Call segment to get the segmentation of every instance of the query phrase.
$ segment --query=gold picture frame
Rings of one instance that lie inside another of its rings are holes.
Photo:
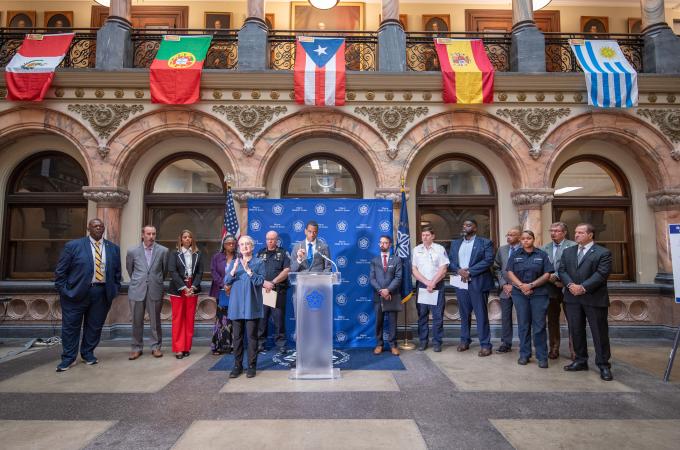
[[[44,11],[44,27],[54,29],[64,29],[73,28],[73,11]]]
[[[424,31],[437,32],[448,32],[451,30],[450,21],[450,14],[438,14],[436,15],[422,15],[422,28]]]
[[[291,30],[317,30],[321,31],[328,30],[357,31],[363,31],[365,27],[365,4],[358,2],[341,2],[336,6],[329,10],[321,10],[313,7],[308,2],[294,1],[291,4]]]
[[[275,28],[275,14],[273,13],[266,13],[265,16],[265,22],[270,30],[276,29]]]
[[[213,29],[226,30],[231,28],[231,22],[232,12],[204,12],[204,27],[207,29]]]
[[[36,17],[36,11],[34,10],[32,11],[24,10],[22,11],[7,11],[6,22],[6,26],[10,28],[37,28]]]
[[[627,25],[628,33],[631,34],[636,34],[641,33],[642,24],[641,19],[642,18],[628,18]]]
[[[608,17],[602,16],[580,16],[580,26],[581,32],[586,33],[609,33],[609,28]]]

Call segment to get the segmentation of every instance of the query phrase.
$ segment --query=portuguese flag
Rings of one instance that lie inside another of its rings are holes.
[[[482,41],[478,39],[473,40],[435,38],[435,45],[440,64],[443,80],[443,99],[445,103],[476,104],[493,102],[494,69],[489,60]]]
[[[150,89],[152,102],[168,104],[191,104],[197,102],[200,96],[200,80],[205,58],[211,42],[212,35],[188,36],[166,35],[162,41],[156,56],[150,68]]]

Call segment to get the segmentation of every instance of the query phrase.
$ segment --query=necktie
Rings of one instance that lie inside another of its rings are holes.
[[[385,254],[383,254],[383,268],[386,273],[387,270],[387,255]]]
[[[580,264],[584,255],[585,248],[581,246],[580,245],[577,257],[577,263]]]
[[[554,243],[553,246],[553,263],[555,264],[557,259],[557,255],[559,251],[559,248],[560,244],[558,243]]]
[[[94,242],[95,250],[95,280],[98,282],[104,282],[104,274],[102,268],[102,259],[101,242]]]
[[[509,249],[508,255],[508,259],[510,259],[514,250],[514,247],[511,246]]]
[[[307,260],[310,265],[311,265],[313,258],[313,247],[312,243],[308,243],[307,256]]]

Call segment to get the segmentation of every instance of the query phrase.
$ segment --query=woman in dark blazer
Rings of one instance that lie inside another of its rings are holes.
[[[194,320],[198,294],[201,289],[201,280],[203,272],[203,256],[198,250],[192,232],[184,229],[180,234],[175,252],[169,252],[168,270],[171,277],[169,289],[172,311],[172,350],[178,360],[190,355],[194,330]]]

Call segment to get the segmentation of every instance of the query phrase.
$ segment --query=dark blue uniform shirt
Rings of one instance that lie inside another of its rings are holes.
[[[513,252],[512,256],[507,266],[507,271],[512,271],[519,280],[525,284],[529,284],[544,274],[554,272],[554,266],[550,262],[547,253],[537,247],[529,254],[522,248]],[[533,293],[537,295],[548,295],[548,287],[546,283],[533,289]],[[513,287],[516,292],[521,293],[520,289]]]
[[[290,259],[286,250],[278,246],[275,250],[269,251],[266,247],[257,253],[257,257],[263,261],[265,266],[265,280],[271,281],[281,273],[285,269],[290,267]],[[288,286],[288,281],[287,279],[276,285],[275,290],[278,292],[287,288]]]

